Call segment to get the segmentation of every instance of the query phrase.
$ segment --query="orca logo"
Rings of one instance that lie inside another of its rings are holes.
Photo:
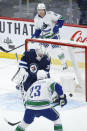
[[[46,29],[48,26],[49,25],[43,22],[43,29]]]
[[[51,29],[49,25],[50,24],[47,24],[43,22],[42,30],[43,32],[47,32],[51,31]]]

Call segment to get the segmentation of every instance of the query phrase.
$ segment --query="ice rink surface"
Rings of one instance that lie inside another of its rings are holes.
[[[6,118],[8,120],[12,122],[16,122],[22,120],[24,112],[24,108],[22,100],[21,100],[19,92],[15,89],[15,85],[11,80],[12,77],[16,71],[18,67],[17,61],[16,60],[0,59],[0,131],[14,131],[16,127],[17,126],[11,126],[6,123],[4,119]],[[60,114],[61,119],[63,126],[63,131],[87,131],[87,103],[73,99],[73,97],[68,99],[68,104],[62,108],[57,106],[56,109]],[[42,117],[38,118],[35,118],[34,122],[30,125],[29,126],[26,131],[53,131],[53,122],[50,121]],[[56,74],[54,70],[50,72],[53,75],[57,78],[61,73],[60,71],[56,72]]]

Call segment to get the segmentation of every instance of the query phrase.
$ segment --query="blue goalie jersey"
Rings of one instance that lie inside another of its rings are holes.
[[[50,68],[50,58],[46,55],[43,56],[40,61],[37,59],[37,55],[35,49],[31,49],[28,51],[24,52],[24,53],[19,64],[19,67],[25,68],[29,75],[28,78],[24,84],[24,88],[26,92],[27,90],[31,85],[31,84],[37,80],[37,71],[40,70],[44,70],[48,72],[49,72]]]

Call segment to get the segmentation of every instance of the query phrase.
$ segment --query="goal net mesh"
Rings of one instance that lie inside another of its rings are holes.
[[[60,83],[63,87],[64,92],[70,97],[77,98],[82,100],[86,100],[87,102],[87,89],[86,80],[87,78],[86,73],[87,75],[86,67],[87,69],[86,62],[86,54],[87,48],[86,50],[86,45],[83,45],[83,43],[80,43],[72,41],[56,40],[49,39],[51,40],[45,39],[26,39],[25,42],[25,50],[30,50],[31,48],[35,49],[37,48],[41,48],[47,54],[51,57],[51,66],[50,70],[51,78],[52,78],[56,81]]]

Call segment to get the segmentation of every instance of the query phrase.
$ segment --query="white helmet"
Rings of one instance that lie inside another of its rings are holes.
[[[42,70],[38,70],[37,75],[37,80],[40,80],[48,78],[47,73],[46,71]]]
[[[43,54],[44,55],[45,54],[44,50],[40,47],[35,49],[36,51],[37,56],[38,55]]]
[[[46,11],[46,7],[44,3],[39,3],[37,7],[37,11],[39,9],[45,9]]]
[[[44,50],[40,47],[39,47],[35,49],[36,51],[36,55],[37,55],[36,59],[40,61],[41,59],[45,54]]]

